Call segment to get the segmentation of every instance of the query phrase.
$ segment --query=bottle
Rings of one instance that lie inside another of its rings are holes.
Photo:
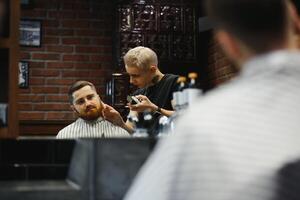
[[[134,137],[138,137],[139,138],[143,137],[143,138],[148,136],[148,134],[147,130],[144,126],[144,118],[142,114],[143,113],[139,113],[137,117],[135,118],[133,118],[135,123],[135,125],[134,132],[132,136]]]
[[[167,136],[169,134],[170,130],[170,119],[167,117],[162,115],[161,117],[160,115],[159,122],[159,131],[157,136],[158,138]]]
[[[127,117],[127,120],[132,124],[134,129],[136,129],[138,121],[138,117],[130,112],[129,113]]]
[[[189,72],[188,76],[190,80],[190,81],[187,88],[184,91],[185,95],[187,99],[187,102],[188,106],[194,103],[197,98],[201,95],[202,91],[198,88],[197,89],[196,81],[198,74],[194,72],[190,73]]]
[[[186,98],[184,94],[183,95],[183,91],[185,88],[186,77],[182,76],[180,76],[177,80],[178,88],[173,94],[174,107],[175,111],[178,111],[183,109],[186,103]]]
[[[139,113],[137,118],[134,120],[138,120],[136,122],[136,126],[135,130],[133,134],[133,137],[154,137],[154,131],[156,131],[151,129],[153,129],[152,126],[155,121],[154,120],[153,113],[149,110],[147,110],[142,113]]]

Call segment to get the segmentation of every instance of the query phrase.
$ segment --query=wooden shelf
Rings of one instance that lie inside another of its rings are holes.
[[[8,126],[0,129],[0,137],[13,138],[17,138],[19,134],[18,108],[18,67],[20,50],[19,43],[19,33],[20,11],[20,0],[13,0],[15,1],[5,0],[8,9],[6,18],[9,19],[8,25],[4,29],[10,34],[6,37],[0,37],[0,49],[4,49],[5,53],[7,50],[7,55],[2,53],[1,61],[2,65],[0,67],[3,69],[0,71],[5,72],[0,74],[0,79],[6,81],[5,86],[3,89],[2,101],[5,101],[1,103],[7,103],[8,105],[7,122]]]

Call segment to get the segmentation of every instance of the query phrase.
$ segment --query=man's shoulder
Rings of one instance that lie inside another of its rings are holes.
[[[77,120],[70,124],[65,127],[59,131],[56,137],[56,138],[61,139],[71,137],[69,136],[71,132],[74,132],[74,128],[78,122],[78,118]]]
[[[119,126],[116,125],[107,120],[104,120],[103,122],[103,126],[105,123],[105,126],[109,127],[111,130],[112,131],[114,132],[114,135],[109,136],[112,137],[128,137],[130,136],[128,132],[124,129]]]
[[[165,74],[164,76],[164,80],[167,82],[176,82],[179,76],[180,75],[169,74]]]
[[[176,79],[180,76],[179,75],[171,74],[165,74],[166,79]]]

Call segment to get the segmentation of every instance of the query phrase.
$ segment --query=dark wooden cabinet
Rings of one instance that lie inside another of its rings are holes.
[[[0,93],[0,137],[5,137],[14,138],[18,136],[19,129],[18,116],[17,102],[18,80],[18,72],[19,50],[18,37],[19,39],[19,30],[20,8],[20,4],[19,0],[6,0],[2,2],[0,10],[0,73],[1,87],[2,91]]]
[[[195,71],[191,68],[199,63],[199,52],[197,22],[200,15],[200,7],[198,2],[189,0],[185,1],[169,1],[163,0],[143,1],[139,1],[124,1],[119,3],[117,10],[117,37],[118,45],[117,56],[119,67],[123,69],[123,63],[122,58],[127,51],[132,48],[138,46],[146,46],[154,50],[157,54],[160,62],[159,66],[164,73],[178,73],[186,74],[191,71]],[[180,63],[181,67],[178,70],[177,64]]]
[[[202,16],[201,9],[201,1],[189,0],[119,0],[116,9],[116,59],[118,68],[115,70],[119,72],[125,71],[123,57],[127,51],[136,46],[146,46],[152,49],[157,53],[159,61],[159,68],[164,73],[172,73],[187,76],[189,72],[196,72],[201,75],[203,70],[202,67],[206,65],[207,55],[202,53],[206,51],[206,42],[201,42],[207,38],[200,39],[200,34],[198,30],[198,18]],[[109,98],[111,104],[117,109],[125,106],[126,102],[126,95],[130,93],[130,88],[128,79],[124,76],[114,77],[109,81],[114,85],[109,85],[111,89],[106,93]]]

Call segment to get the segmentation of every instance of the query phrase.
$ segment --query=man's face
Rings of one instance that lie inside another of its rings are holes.
[[[99,96],[98,95],[91,87],[87,85],[78,90],[73,93],[73,105],[71,106],[73,110],[77,113],[79,117],[84,119],[87,120],[94,120],[101,116],[102,108],[102,103]]]
[[[147,69],[143,69],[136,67],[128,67],[126,64],[126,70],[130,77],[130,83],[138,87],[139,88],[143,88],[149,85],[150,85],[154,75],[153,71],[151,71],[151,68]]]

